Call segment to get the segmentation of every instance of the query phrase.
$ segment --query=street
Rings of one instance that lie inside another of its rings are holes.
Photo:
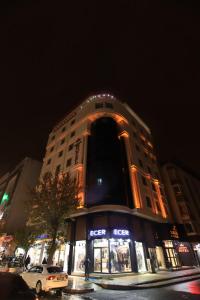
[[[86,300],[109,299],[113,300],[122,299],[145,300],[161,300],[159,299],[166,300],[177,300],[181,299],[185,300],[189,299],[194,300],[200,300],[200,280],[195,280],[197,281],[192,281],[185,283],[174,285],[167,287],[158,288],[152,289],[137,290],[127,291],[113,290],[99,289],[94,292],[81,295],[72,295],[60,296],[50,295],[39,298],[42,300]]]

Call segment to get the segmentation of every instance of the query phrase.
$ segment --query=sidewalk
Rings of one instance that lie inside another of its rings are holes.
[[[161,287],[177,283],[185,282],[191,280],[200,279],[200,268],[196,268],[192,269],[182,270],[172,272],[168,271],[160,271],[154,274],[150,273],[138,274],[139,273],[124,274],[121,276],[109,276],[101,274],[102,275],[98,278],[97,274],[90,274],[90,280],[85,282],[84,277],[74,276],[69,276],[69,285],[65,292],[66,293],[85,293],[97,290],[102,288],[106,289],[119,290],[128,290]]]

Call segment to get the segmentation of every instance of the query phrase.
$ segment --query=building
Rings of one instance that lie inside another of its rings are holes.
[[[0,178],[0,236],[0,245],[1,251],[5,249],[7,252],[7,254],[11,254],[13,249],[9,249],[12,240],[12,236],[15,232],[19,230],[23,230],[27,220],[27,216],[25,212],[25,201],[31,198],[30,189],[34,188],[38,180],[41,169],[41,162],[34,160],[30,158],[26,158],[17,165],[17,166],[8,172]]]
[[[162,173],[167,195],[173,216],[174,222],[181,224],[184,226],[187,237],[187,241],[191,243],[197,260],[200,266],[200,178],[190,170],[180,165],[180,163],[174,163],[165,163],[162,167]]]
[[[70,272],[79,273],[84,272],[84,263],[85,257],[90,257],[91,261],[90,271],[100,273],[141,272],[161,268],[181,266],[176,249],[180,236],[179,226],[170,223],[170,214],[156,158],[150,129],[126,103],[120,101],[110,94],[99,94],[88,98],[74,110],[63,118],[53,129],[49,136],[41,173],[42,177],[48,170],[54,173],[57,169],[62,172],[68,172],[78,179],[81,190],[79,197],[81,201],[81,206],[69,221],[71,225],[71,233],[69,243],[65,245],[62,254],[62,262],[64,259],[64,268]],[[38,262],[41,262],[44,255],[37,251]],[[40,243],[39,248],[45,250],[45,246]]]

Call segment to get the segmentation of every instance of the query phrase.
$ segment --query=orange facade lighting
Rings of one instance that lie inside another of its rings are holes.
[[[158,197],[159,202],[161,210],[161,211],[163,218],[167,218],[167,216],[163,201],[160,191],[159,185],[159,181],[158,180],[154,180],[156,190]]]
[[[139,187],[137,175],[137,167],[133,165],[131,168],[132,172],[132,177],[131,175],[132,179],[131,181],[132,185],[132,189],[134,197],[134,200],[135,208],[142,208],[142,204],[141,199]]]

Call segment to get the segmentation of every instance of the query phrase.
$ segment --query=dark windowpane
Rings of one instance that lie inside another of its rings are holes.
[[[64,144],[65,140],[64,137],[61,141],[61,145]]]
[[[70,144],[68,148],[68,151],[71,151],[73,148],[73,144]]]
[[[142,181],[145,186],[147,186],[147,182],[145,177],[143,175],[142,177]]]
[[[63,151],[60,151],[58,156],[61,157],[63,155]]]
[[[108,102],[105,102],[106,109],[107,108],[111,108],[112,109],[113,108],[113,104]]]
[[[103,103],[95,103],[95,107],[96,109],[101,108],[103,108]]]
[[[73,131],[72,133],[71,131],[70,137],[73,137],[75,135],[75,131]]]
[[[47,164],[48,166],[51,162],[51,159],[48,159]]]
[[[67,164],[66,165],[67,167],[71,165],[72,159],[71,158],[67,160]]]

